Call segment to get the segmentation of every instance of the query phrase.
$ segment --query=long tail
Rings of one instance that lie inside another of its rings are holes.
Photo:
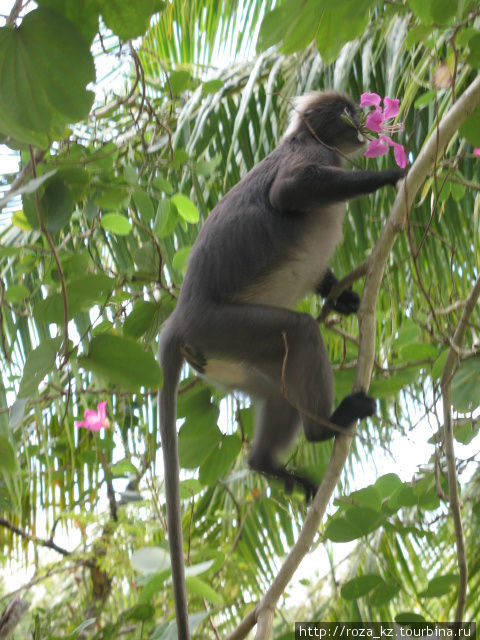
[[[160,363],[163,369],[163,387],[159,394],[159,417],[164,466],[168,533],[172,572],[172,577],[178,636],[178,640],[189,640],[190,636],[189,628],[184,566],[183,543],[180,500],[179,469],[176,422],[176,409],[177,391],[183,359],[181,355],[177,339],[165,328],[160,338],[159,355]]]

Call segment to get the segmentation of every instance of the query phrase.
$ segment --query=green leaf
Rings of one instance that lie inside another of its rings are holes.
[[[107,333],[94,336],[90,343],[87,356],[80,357],[78,361],[80,366],[105,378],[111,383],[131,391],[136,391],[143,386],[152,389],[159,388],[162,383],[162,372],[153,355],[150,351],[146,352],[138,343],[131,339]]]
[[[223,602],[222,597],[218,594],[206,583],[198,577],[187,577],[186,580],[187,588],[194,593],[203,598],[207,600],[217,606],[222,606]]]
[[[164,570],[166,571],[156,573],[151,576],[143,585],[143,587],[139,596],[139,602],[149,602],[152,598],[155,595],[164,588],[165,582],[169,576],[169,570]]]
[[[428,598],[439,597],[448,594],[454,586],[458,585],[459,576],[452,574],[445,574],[447,575],[440,576],[433,579],[428,583],[427,589],[418,594],[419,596]]]
[[[25,411],[28,400],[27,398],[17,398],[14,403],[10,406],[9,413],[9,428],[13,431],[17,429],[22,423],[23,419],[25,415]]]
[[[417,43],[426,41],[428,37],[430,37],[432,31],[431,27],[421,24],[420,25],[416,25],[410,29],[409,29],[405,38],[405,46],[408,50],[417,44]],[[432,90],[419,97],[415,103],[415,108],[418,108],[426,103],[421,101],[427,96],[431,96],[433,100],[435,94]],[[419,105],[416,103],[420,101]]]
[[[363,34],[370,19],[370,7],[374,5],[374,0],[357,0],[353,3],[348,0],[338,0],[330,7],[325,8],[317,31],[316,40],[318,49],[323,60],[327,65],[335,61],[340,51],[345,44]]]
[[[25,298],[29,297],[30,293],[26,287],[22,285],[13,285],[9,286],[5,293],[5,299],[12,304],[17,304],[22,302]]]
[[[179,432],[178,441],[179,455],[180,465],[185,468],[194,469],[202,464],[209,454],[215,449],[222,438],[222,434],[217,425],[218,416],[219,412],[217,406],[211,405],[207,410],[188,415]]]
[[[200,575],[210,570],[215,564],[215,560],[211,559],[204,562],[199,563],[185,567],[185,577],[192,577]]]
[[[470,53],[467,59],[468,64],[473,67],[480,67],[480,34],[477,34],[470,38],[469,43],[469,47]]]
[[[458,0],[434,0],[431,4],[430,8],[430,12],[434,22],[441,25],[444,25],[450,22],[455,16],[458,10]]]
[[[44,192],[40,199],[40,208],[42,215],[43,221],[48,231],[55,234],[62,230],[69,221],[74,209],[74,202],[70,190],[62,179],[56,176],[46,183]]]
[[[169,77],[170,83],[172,90],[173,95],[179,95],[186,91],[189,87],[191,82],[191,75],[188,71],[182,70],[177,71],[172,71]]]
[[[170,569],[171,566],[169,553],[161,547],[145,547],[135,550],[130,559],[130,563],[133,569],[145,575],[162,572]]]
[[[75,317],[82,311],[88,311],[94,304],[104,304],[108,295],[115,286],[115,281],[102,273],[98,273],[76,278],[67,282],[68,315],[70,319]],[[63,324],[64,320],[63,296],[59,293],[54,293],[36,303],[33,310],[33,316],[38,322]]]
[[[0,28],[0,52],[2,84],[0,94],[0,131],[21,142],[42,147],[47,146],[49,139],[60,133],[66,124],[80,120],[87,116],[93,101],[94,93],[86,90],[86,84],[95,81],[95,69],[89,47],[76,27],[62,15],[49,9],[39,8],[27,14],[18,29],[7,27]]]
[[[20,397],[32,396],[36,393],[38,386],[45,376],[53,371],[55,367],[56,357],[62,342],[62,337],[52,338],[44,339],[39,346],[28,354],[25,365],[18,395]]]
[[[415,342],[410,344],[402,346],[399,350],[399,355],[404,361],[409,362],[432,359],[436,357],[438,352],[435,346],[418,342]]]
[[[202,93],[205,95],[212,93],[216,93],[220,91],[223,87],[225,83],[221,80],[212,80],[202,83]]]
[[[106,26],[110,29],[123,40],[126,41],[140,36],[144,34],[148,28],[151,16],[160,11],[165,7],[165,3],[161,0],[135,0],[135,2],[126,2],[123,0],[97,0],[97,5],[101,13]]]
[[[131,461],[127,459],[124,459],[111,466],[110,470],[111,474],[115,477],[133,475],[138,475],[138,469],[133,465]]]
[[[474,147],[480,147],[480,107],[477,107],[474,112],[470,115],[460,127],[459,130],[460,135],[464,136]]]
[[[433,364],[432,367],[431,376],[434,381],[440,378],[442,374],[445,363],[449,352],[449,348],[445,348],[440,354]]]
[[[154,209],[151,198],[146,191],[139,187],[134,190],[133,198],[136,208],[144,222],[150,222],[153,218],[155,214]]]
[[[421,373],[421,366],[412,366],[392,373],[389,378],[379,377],[374,380],[370,386],[369,391],[372,396],[380,399],[389,397],[395,395],[404,389],[406,385],[410,384],[416,381]]]
[[[300,50],[306,48],[315,37],[320,21],[322,15],[319,9],[317,0],[308,0],[301,2],[295,1],[290,1],[291,12],[289,16],[288,30],[284,32],[282,45],[281,49],[283,53],[290,54]]]
[[[173,268],[178,272],[184,274],[186,270],[188,262],[188,258],[192,248],[191,246],[183,246],[176,252],[173,258],[172,263]]]
[[[134,304],[133,311],[129,314],[124,323],[124,332],[129,335],[135,338],[139,338],[155,325],[160,306],[155,302],[140,300]]]
[[[370,596],[369,601],[370,605],[376,607],[384,606],[386,604],[396,596],[400,590],[400,585],[395,581],[389,582],[387,583],[383,581],[373,591]]]
[[[465,445],[469,444],[473,439],[479,433],[479,429],[476,423],[472,421],[468,421],[466,424],[455,426],[454,431],[454,436],[457,441]]]
[[[334,542],[348,542],[360,538],[363,534],[360,528],[353,526],[343,517],[330,518],[330,519],[327,523],[324,534],[326,538]]]
[[[410,612],[402,612],[395,617],[395,622],[399,623],[420,622],[425,622],[425,618],[419,614],[414,613]]]
[[[7,436],[0,435],[0,469],[6,471],[10,473],[15,473],[18,469],[18,465],[17,456],[12,444]]]
[[[374,485],[374,486],[381,496],[382,500],[392,495],[402,484],[401,480],[395,473],[389,473],[391,474],[386,474],[378,478]]]
[[[430,104],[434,99],[435,95],[435,91],[429,91],[423,94],[415,101],[414,106],[415,109],[419,109]],[[430,28],[426,26],[426,29],[430,30]]]
[[[100,222],[102,227],[105,231],[113,233],[117,235],[124,236],[128,235],[133,227],[128,219],[128,218],[120,214],[110,213],[102,215]]]
[[[79,2],[73,2],[70,0],[36,0],[39,7],[55,10],[62,14],[76,26],[84,38],[87,43],[91,44],[98,29],[98,19],[97,0],[82,0]]]
[[[462,362],[452,381],[451,387],[452,395],[452,404],[455,410],[464,413],[468,411],[472,411],[480,405],[480,358],[479,357],[468,359]]]
[[[144,621],[149,620],[154,617],[155,612],[155,608],[151,604],[147,603],[140,603],[125,612],[125,619],[129,620],[133,620]]]
[[[431,6],[433,1],[433,5],[438,0],[407,0],[410,6],[414,13],[424,24],[429,25],[432,23]]]
[[[358,599],[356,598],[362,597],[384,582],[380,576],[373,574],[367,574],[350,580],[343,585],[341,589],[341,595],[344,599],[349,600]]]
[[[173,230],[178,220],[177,209],[171,205],[170,198],[161,198],[158,203],[157,211],[153,228],[154,233],[160,238],[163,238],[169,235]]]
[[[178,193],[171,197],[171,201],[175,206],[179,215],[187,222],[193,224],[197,223],[199,220],[199,213],[197,208],[193,202],[186,196],[182,194]]]
[[[237,457],[241,449],[241,439],[235,435],[222,436],[222,438],[208,456],[202,463],[200,467],[199,478],[200,482],[206,485],[213,486],[217,484],[220,479],[225,477],[231,469],[233,464]]]
[[[379,511],[381,507],[381,496],[374,486],[369,486],[336,499],[334,504],[347,504],[368,507],[374,510]]]

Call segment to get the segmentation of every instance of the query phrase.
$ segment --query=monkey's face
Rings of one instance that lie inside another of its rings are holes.
[[[320,141],[329,146],[339,149],[343,154],[356,155],[364,149],[366,141],[360,130],[360,119],[356,106],[347,95],[334,92],[319,93],[308,96],[308,101],[303,106],[303,114],[300,110],[299,119],[312,135],[317,136]]]

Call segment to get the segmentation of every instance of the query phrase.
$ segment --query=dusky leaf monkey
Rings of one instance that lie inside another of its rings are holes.
[[[161,436],[164,460],[168,529],[179,640],[189,640],[183,557],[176,422],[176,397],[181,369],[184,359],[207,380],[248,393],[257,404],[257,421],[249,458],[251,468],[284,480],[287,489],[300,484],[309,499],[317,489],[309,479],[286,469],[277,458],[292,443],[302,426],[308,441],[321,441],[333,437],[337,431],[348,427],[354,421],[374,414],[375,402],[362,391],[347,396],[333,412],[334,378],[317,322],[309,315],[294,311],[297,301],[313,290],[326,297],[337,281],[328,263],[341,237],[346,200],[395,184],[405,173],[395,168],[380,171],[352,170],[342,167],[342,157],[356,154],[365,146],[355,105],[348,96],[334,92],[313,93],[298,101],[294,116],[280,144],[221,199],[206,220],[193,247],[176,309],[167,321],[160,336],[159,356],[165,380],[159,397]],[[358,311],[359,296],[351,288],[344,290],[333,304],[338,313],[349,314]]]

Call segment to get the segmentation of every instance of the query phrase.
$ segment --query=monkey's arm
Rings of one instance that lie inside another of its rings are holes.
[[[360,297],[350,286],[339,295],[337,299],[331,301],[331,308],[344,315],[349,315],[357,312],[360,304]],[[326,298],[330,293],[332,288],[339,282],[331,269],[327,269],[321,280],[317,286],[315,292]]]
[[[307,210],[326,203],[344,201],[362,195],[373,192],[386,185],[395,185],[404,175],[404,170],[395,168],[380,171],[348,170],[339,167],[323,166],[304,162],[294,164],[289,166],[285,163],[281,165],[270,189],[269,195],[272,206],[280,211],[298,211]]]

